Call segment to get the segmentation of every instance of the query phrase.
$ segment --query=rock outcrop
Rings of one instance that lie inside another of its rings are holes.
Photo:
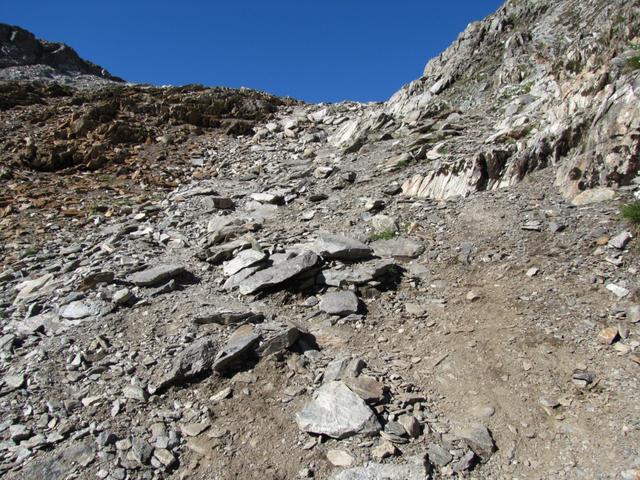
[[[334,137],[335,144],[348,151],[384,134],[403,140],[406,150],[404,162],[415,162],[414,172],[403,186],[406,195],[421,198],[443,198],[512,185],[533,171],[549,166],[557,166],[556,184],[568,198],[589,188],[628,186],[640,167],[640,115],[637,107],[640,93],[638,58],[640,7],[638,1],[509,1],[494,14],[479,22],[472,23],[445,52],[428,62],[422,77],[402,88],[385,104],[362,119],[354,120]]]
[[[0,80],[35,80],[62,83],[77,86],[95,86],[112,82],[124,82],[119,78],[114,76],[101,67],[81,58],[74,49],[65,44],[37,39],[31,32],[16,26],[0,23]]]

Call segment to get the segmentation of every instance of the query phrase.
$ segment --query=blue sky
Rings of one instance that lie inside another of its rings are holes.
[[[197,83],[235,87],[244,86],[314,102],[349,100],[370,101],[385,100],[404,84],[419,77],[427,60],[444,50],[471,21],[478,20],[495,11],[503,2],[499,0],[422,1],[418,0],[238,0],[230,1],[108,0],[1,0],[0,5],[0,21],[27,28],[43,39],[68,43],[84,57],[106,68],[112,73],[131,81],[161,85]]]

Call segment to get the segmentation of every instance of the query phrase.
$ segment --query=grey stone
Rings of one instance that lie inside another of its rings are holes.
[[[355,293],[351,291],[340,291],[338,292],[331,292],[327,293],[321,297],[318,305],[320,310],[331,315],[344,316],[353,313],[357,313],[359,301]]]
[[[145,390],[139,386],[133,385],[128,385],[123,388],[123,396],[128,399],[137,400],[142,402],[146,402],[148,396]]]
[[[357,377],[348,377],[343,379],[346,385],[356,394],[366,402],[373,403],[382,401],[385,397],[385,388],[383,384],[371,377],[365,376],[359,376]]]
[[[427,452],[430,462],[439,467],[443,467],[447,465],[451,462],[453,458],[451,454],[445,449],[440,445],[434,443],[430,443],[427,449]]]
[[[284,199],[282,195],[265,192],[261,193],[254,193],[249,196],[256,201],[262,203],[274,204],[278,205],[283,203]]]
[[[388,240],[379,240],[370,244],[376,256],[385,257],[416,258],[424,252],[424,247],[422,243],[412,239],[400,237]]]
[[[385,432],[395,436],[402,437],[406,435],[407,433],[405,429],[399,422],[393,421],[388,421],[385,426],[384,429]]]
[[[466,442],[476,455],[478,455],[484,463],[488,459],[496,449],[495,444],[490,432],[487,427],[481,424],[469,424],[471,425],[457,426],[452,433]]]
[[[247,249],[240,252],[231,260],[223,264],[223,271],[226,276],[231,276],[246,268],[261,262],[267,258],[267,255],[263,252],[252,249]]]
[[[226,310],[219,310],[214,312],[200,315],[194,318],[194,323],[200,325],[210,324],[231,325],[242,323],[256,323],[261,321],[265,318],[263,314],[250,311]]]
[[[232,290],[238,287],[242,282],[244,280],[248,278],[263,267],[260,263],[251,267],[244,268],[237,273],[231,276],[227,279],[223,285],[224,290]]]
[[[125,288],[118,290],[114,293],[112,298],[113,302],[117,305],[123,305],[129,302],[133,298],[133,294],[128,288]]]
[[[377,460],[381,460],[387,458],[391,456],[395,456],[398,452],[397,447],[393,444],[387,441],[383,441],[380,445],[372,449],[372,456]]]
[[[70,303],[66,305],[61,309],[59,314],[63,318],[75,320],[82,319],[91,316],[97,315],[99,311],[98,307],[92,303],[81,300],[77,300]]]
[[[211,370],[218,350],[215,342],[212,337],[204,337],[194,342],[183,350],[174,361],[171,371],[162,380],[160,384],[155,390],[161,390],[177,382],[189,379],[198,376]],[[150,393],[155,393],[155,391],[150,391]]]
[[[331,361],[327,366],[324,372],[323,378],[325,382],[357,377],[365,366],[364,362],[360,358],[342,357]]]
[[[632,233],[625,231],[620,233],[608,241],[608,245],[619,250],[623,250],[627,244],[632,238]]]
[[[147,442],[143,439],[137,437],[133,437],[131,444],[131,448],[128,455],[132,457],[132,459],[142,464],[148,464],[151,459],[153,452],[153,447]]]
[[[291,259],[257,272],[240,283],[239,289],[241,293],[245,295],[257,293],[261,291],[281,284],[311,269],[317,265],[319,261],[318,257],[315,253],[308,251],[304,251],[299,255]]]
[[[634,304],[630,306],[629,306],[626,312],[627,318],[628,321],[632,323],[639,323],[640,321],[640,305],[638,304]]]
[[[348,285],[363,285],[371,281],[385,276],[393,272],[397,269],[397,265],[391,260],[374,260],[361,265],[357,265],[339,270],[324,270],[318,274],[318,282],[329,286],[342,287]]]
[[[321,233],[311,248],[316,253],[326,258],[333,259],[356,260],[369,259],[372,255],[372,248],[357,240],[342,236],[325,233]]]
[[[329,480],[425,480],[429,473],[429,469],[423,458],[415,457],[410,459],[407,463],[397,465],[376,463],[371,462],[363,466],[341,471],[333,474]]]
[[[14,424],[9,427],[9,438],[15,442],[18,443],[23,440],[30,438],[33,434],[31,430],[26,426],[22,424]]]
[[[417,420],[413,415],[405,414],[398,417],[398,422],[405,430],[408,435],[413,438],[417,438],[420,435],[421,431],[420,425]]]
[[[369,220],[375,232],[387,232],[385,231],[398,232],[398,224],[396,219],[387,215],[379,214],[374,216]]]
[[[301,332],[297,327],[289,326],[265,339],[258,350],[259,355],[266,356],[288,349],[294,345],[300,337]]]
[[[237,361],[245,357],[250,350],[257,345],[260,339],[260,335],[255,332],[252,325],[247,324],[240,327],[232,334],[225,345],[216,358],[213,367],[214,370],[220,372],[228,368]]]
[[[611,283],[613,284],[608,284],[606,285],[606,289],[610,291],[620,299],[625,297],[631,292],[626,288],[618,285]]]
[[[300,429],[306,432],[326,435],[330,437],[339,439],[349,437],[357,434],[372,435],[379,431],[381,427],[372,410],[365,404],[363,400],[351,391],[343,382],[334,381],[325,384],[316,391],[314,398],[301,411],[296,414],[296,421]]]
[[[177,458],[168,450],[164,448],[156,448],[153,453],[154,458],[156,458],[160,463],[166,467],[171,467],[177,462]]]
[[[586,190],[573,197],[572,204],[576,206],[581,206],[610,200],[615,197],[615,191],[609,188],[596,188],[592,189]]]
[[[473,451],[469,450],[458,460],[452,464],[451,469],[455,472],[460,472],[465,471],[470,469],[474,466],[477,461],[476,455]]]
[[[25,383],[25,376],[22,374],[8,374],[3,377],[3,381],[5,385],[11,389],[17,389],[22,387]]]
[[[144,270],[133,274],[129,277],[129,281],[139,286],[143,286],[147,287],[151,286],[155,286],[165,282],[185,272],[184,267],[179,265],[161,265]]]

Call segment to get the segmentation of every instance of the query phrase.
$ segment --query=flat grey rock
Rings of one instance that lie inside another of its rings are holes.
[[[285,201],[282,195],[265,192],[260,193],[254,193],[249,196],[256,201],[261,203],[276,204],[281,204]]]
[[[365,244],[357,240],[343,236],[325,233],[320,233],[317,239],[311,248],[315,252],[323,257],[333,259],[356,260],[361,260],[370,258],[373,252],[371,248]]]
[[[262,314],[251,311],[229,310],[217,310],[217,311],[200,315],[194,318],[194,323],[200,325],[213,324],[226,325],[230,325],[244,323],[253,323],[258,322],[264,319],[264,315]]]
[[[623,250],[627,244],[632,238],[632,234],[628,231],[624,231],[609,240],[608,245],[619,250]]]
[[[223,264],[223,273],[227,276],[231,276],[239,272],[245,268],[250,267],[266,259],[268,255],[255,249],[247,249],[240,252],[231,260]]]
[[[422,243],[412,239],[400,237],[388,240],[379,240],[372,243],[371,246],[376,256],[385,257],[416,258],[424,252],[424,247]]]
[[[304,272],[308,271],[318,264],[319,260],[318,256],[314,253],[309,251],[304,251],[299,255],[291,259],[257,272],[240,283],[239,290],[243,295],[254,294],[285,282]]]
[[[330,292],[324,295],[320,298],[319,307],[320,310],[331,315],[345,316],[357,312],[359,301],[354,292],[350,291],[341,291],[337,292]]]
[[[159,386],[152,392],[150,388],[150,393],[155,393],[155,391],[162,390],[176,383],[196,377],[212,369],[218,350],[217,346],[212,337],[208,336],[195,341],[178,354],[173,363],[171,371],[163,378]]]
[[[260,339],[260,335],[255,331],[252,325],[247,324],[241,326],[231,335],[223,348],[216,358],[213,367],[214,370],[219,372],[223,371],[239,360],[245,357],[253,347],[257,345]]]
[[[237,273],[231,276],[227,279],[223,285],[224,290],[232,290],[236,288],[246,279],[251,276],[256,272],[262,269],[262,265],[258,264],[250,267],[245,268],[241,270]]]
[[[59,313],[61,317],[67,319],[72,320],[76,320],[81,319],[95,315],[99,314],[99,308],[95,304],[85,301],[81,300],[77,300],[69,303],[62,308]]]
[[[369,463],[364,466],[352,468],[335,473],[330,477],[330,480],[425,480],[429,472],[423,459],[417,458],[411,458],[409,462],[397,465],[391,464]]]
[[[296,414],[296,421],[300,429],[306,432],[325,435],[334,438],[340,439],[359,434],[372,435],[378,432],[381,427],[374,413],[359,396],[354,393],[341,381],[332,381],[321,386],[316,392],[313,400],[308,403],[301,411]]]
[[[143,287],[155,286],[165,282],[185,272],[185,270],[183,266],[171,264],[166,264],[153,267],[133,274],[129,277],[129,281],[138,286],[145,286]]]
[[[329,286],[342,287],[348,285],[362,285],[391,273],[397,268],[395,262],[388,260],[374,260],[361,265],[357,265],[339,270],[325,270],[319,273],[318,278],[319,282]]]
[[[453,460],[453,456],[445,449],[441,446],[432,442],[427,449],[427,453],[430,461],[436,466],[441,467],[448,465]]]

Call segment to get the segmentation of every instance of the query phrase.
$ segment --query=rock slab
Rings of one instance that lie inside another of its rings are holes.
[[[358,309],[358,298],[353,291],[340,291],[338,292],[330,292],[324,295],[320,298],[319,307],[320,310],[331,315],[335,315],[342,316],[356,313]]]
[[[318,256],[314,252],[306,251],[293,258],[272,266],[263,270],[260,270],[240,283],[239,289],[241,293],[245,295],[254,294],[264,290],[278,285],[292,279],[298,275],[311,269],[318,264],[319,260]]]
[[[315,398],[296,414],[296,421],[300,429],[306,432],[326,435],[330,437],[340,439],[349,437],[357,434],[370,435],[377,433],[381,427],[374,413],[365,403],[362,399],[355,394],[341,381],[333,381],[322,385],[315,394]]]
[[[132,274],[129,278],[130,281],[136,285],[146,287],[155,286],[165,282],[185,272],[184,266],[169,264],[167,265],[161,265],[154,267]]]

